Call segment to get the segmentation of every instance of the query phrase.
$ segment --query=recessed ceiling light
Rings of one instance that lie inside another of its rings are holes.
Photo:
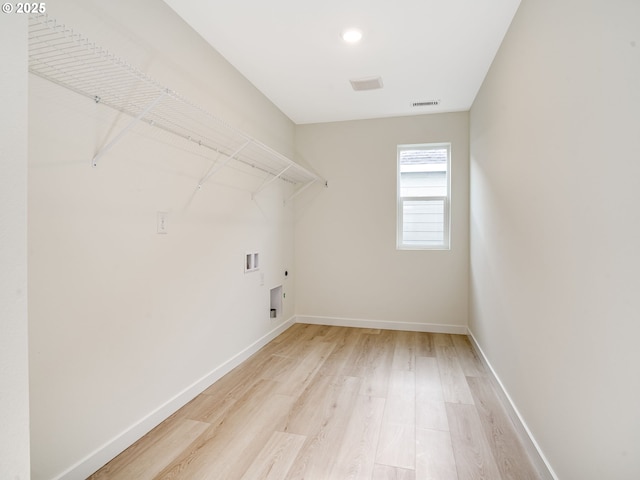
[[[350,43],[356,43],[360,41],[362,37],[362,31],[358,29],[354,28],[351,28],[346,30],[342,33],[342,37],[345,42]]]

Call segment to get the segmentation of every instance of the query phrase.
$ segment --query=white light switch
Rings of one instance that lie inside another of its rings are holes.
[[[168,212],[158,212],[157,215],[157,233],[160,234],[167,234],[168,232]]]

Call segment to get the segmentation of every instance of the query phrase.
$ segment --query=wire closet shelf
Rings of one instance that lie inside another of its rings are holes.
[[[62,24],[44,14],[31,14],[29,21],[29,71],[36,75],[132,117],[131,122],[96,154],[91,165],[96,166],[101,157],[123,137],[137,122],[142,122],[187,141],[214,152],[215,160],[198,183],[199,187],[221,169],[233,163],[237,167],[261,173],[262,184],[251,193],[256,194],[278,179],[295,185],[293,197],[321,178],[268,146],[186,99],[174,91],[160,84],[141,71]]]

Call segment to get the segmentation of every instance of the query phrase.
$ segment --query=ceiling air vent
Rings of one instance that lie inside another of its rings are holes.
[[[435,106],[439,105],[440,101],[441,100],[430,100],[428,101],[412,102],[411,105],[413,107],[434,106]]]
[[[351,79],[350,82],[352,86],[353,90],[358,91],[368,90],[379,89],[383,87],[383,85],[381,77],[366,77],[368,78],[356,79]]]

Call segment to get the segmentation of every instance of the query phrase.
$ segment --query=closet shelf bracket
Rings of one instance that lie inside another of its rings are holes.
[[[227,156],[227,159],[220,163],[213,163],[204,176],[200,179],[196,188],[200,189],[205,182],[223,168],[230,162],[235,159],[237,159],[237,156],[247,147],[252,143],[252,140],[249,140],[231,154]]]
[[[282,170],[276,175],[275,175],[271,178],[267,180],[257,189],[253,192],[252,193],[252,199],[254,199],[256,195],[265,189],[265,188],[276,180],[282,177],[292,166],[292,164],[289,164]]]
[[[285,205],[290,201],[292,200],[309,187],[315,183],[318,179],[313,179],[313,180],[309,182],[295,191],[292,195],[285,199],[284,203]]]
[[[96,168],[98,160],[114,146],[141,120],[168,94],[166,90],[155,99],[148,105],[144,109],[141,113],[137,116],[121,131],[97,153],[92,160],[92,166]],[[99,97],[96,97],[96,103],[99,103]]]

